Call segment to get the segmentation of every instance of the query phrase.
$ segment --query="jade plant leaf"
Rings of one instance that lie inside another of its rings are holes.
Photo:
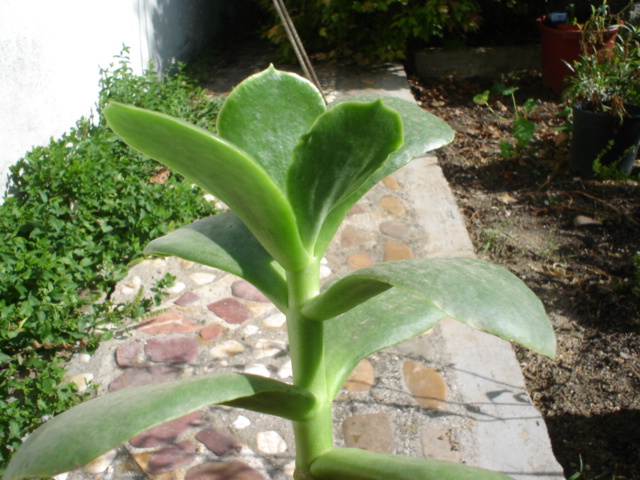
[[[282,268],[274,260],[237,216],[231,212],[225,212],[193,222],[149,243],[143,253],[159,255],[171,255],[220,269],[242,278],[253,284],[283,311],[287,305],[287,286]]]
[[[378,182],[408,163],[413,159],[425,153],[438,148],[451,142],[454,137],[454,133],[447,123],[435,116],[427,112],[415,104],[398,98],[390,97],[385,97],[381,99],[384,104],[393,109],[401,116],[403,124],[403,142],[400,148],[392,154],[382,167],[366,180],[360,188],[333,208],[324,223],[316,244],[315,256],[322,256],[342,221],[352,206]],[[341,101],[358,102],[370,102],[376,98],[369,96],[354,96]]]
[[[324,322],[325,350],[328,395],[334,398],[355,366],[362,359],[377,351],[394,345],[423,333],[433,327],[446,316],[440,310],[409,293],[398,288],[391,288],[337,317]]]
[[[3,480],[16,480],[28,477],[49,477],[75,468],[88,462],[147,429],[197,410],[211,404],[228,404],[284,417],[293,420],[302,420],[312,411],[316,403],[314,397],[306,390],[271,379],[245,374],[224,374],[217,376],[205,376],[170,382],[125,389],[98,397],[79,405],[48,421],[29,436],[11,460],[3,476]]]
[[[325,353],[331,366],[326,369],[337,377],[330,380],[331,385],[339,385],[346,373],[342,365],[355,366],[360,359],[378,350],[420,334],[447,316],[477,329],[520,344],[551,357],[555,355],[555,337],[552,326],[539,299],[523,282],[505,269],[481,260],[465,258],[441,258],[433,259],[407,260],[378,264],[338,278],[322,293],[303,307],[303,313],[308,319],[327,320]],[[359,304],[367,295],[362,293],[350,300],[346,292],[355,287],[362,292],[374,288],[373,280],[395,287]],[[332,319],[324,312],[339,313],[338,307],[345,312]],[[359,280],[363,283],[361,287],[356,286]],[[338,297],[343,299],[336,304]]]
[[[332,450],[318,457],[311,465],[310,471],[314,479],[321,480],[468,480],[514,480],[505,474],[474,467],[436,460],[412,458],[351,448],[341,448]]]
[[[271,255],[286,269],[297,270],[305,267],[308,262],[308,255],[301,244],[292,210],[283,193],[259,164],[231,143],[203,129],[163,114],[112,102],[104,112],[110,127],[130,146],[155,159],[216,196],[232,209]]]
[[[320,92],[307,80],[295,74],[276,70],[273,66],[248,78],[236,87],[227,98],[218,116],[217,127],[219,135],[239,147],[259,162],[282,192],[286,191],[286,176],[293,159],[292,152],[300,137],[309,130],[318,116],[325,112],[326,108]]]
[[[297,220],[302,240],[307,249],[311,250],[322,225],[332,208],[354,193],[388,158],[390,154],[398,149],[402,142],[402,121],[399,115],[380,101],[369,103],[346,103],[340,104],[318,118],[309,132],[302,136],[294,151],[294,161],[290,169],[287,181],[287,193]]]
[[[437,308],[450,317],[477,329],[520,344],[551,357],[555,356],[555,337],[551,323],[540,300],[522,281],[505,269],[489,262],[467,258],[440,258],[389,262],[371,266],[340,278],[305,307],[303,313],[309,318],[322,319],[325,309],[332,309],[336,298],[343,297],[353,287],[356,278],[368,285],[373,280],[395,286],[408,292]],[[349,309],[348,301],[344,300],[343,305]]]

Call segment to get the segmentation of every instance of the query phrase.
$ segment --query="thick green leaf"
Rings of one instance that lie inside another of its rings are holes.
[[[88,462],[149,428],[190,413],[210,404],[227,404],[271,414],[294,420],[303,420],[315,408],[315,398],[306,390],[267,378],[243,374],[225,374],[217,376],[205,376],[170,382],[125,389],[90,400],[50,420],[30,435],[11,460],[4,475],[3,480],[15,480],[28,477],[49,477],[75,468]]]
[[[331,398],[335,397],[350,373],[360,360],[375,352],[414,337],[430,329],[446,316],[443,312],[406,291],[396,288],[391,288],[337,317],[324,322],[325,351],[328,391]]]
[[[475,328],[524,345],[548,356],[555,355],[555,336],[550,322],[539,299],[516,277],[501,267],[475,259],[461,258],[444,258],[400,261],[378,264],[338,278],[320,295],[303,307],[304,316],[317,320],[329,319],[325,321],[325,354],[331,395],[335,395],[350,372],[361,359],[381,349],[391,346],[420,334],[432,327],[443,318],[450,317]],[[376,282],[394,287],[361,303],[367,295],[362,293],[352,298],[347,294],[353,287],[362,292],[374,292]],[[342,312],[340,316],[330,318],[334,314]],[[362,288],[356,285],[362,281]]]
[[[369,103],[342,103],[319,117],[309,132],[302,136],[294,151],[294,161],[290,169],[287,181],[287,191],[290,202],[295,213],[303,243],[309,251],[314,245],[315,240],[325,219],[333,207],[354,193],[387,159],[390,154],[398,149],[402,142],[402,120],[395,111],[387,107],[380,101]]]
[[[296,74],[278,71],[272,66],[266,70],[250,77],[237,86],[227,98],[218,116],[217,127],[219,135],[242,149],[259,162],[281,190],[286,192],[286,176],[293,159],[292,152],[300,137],[309,130],[318,116],[325,112],[326,108],[320,92],[309,82]]]
[[[311,464],[310,472],[314,479],[321,480],[514,480],[504,474],[474,467],[436,460],[412,458],[351,448],[332,450],[320,456]]]
[[[522,281],[505,269],[491,263],[469,258],[439,258],[429,259],[407,260],[377,264],[346,275],[338,279],[323,293],[318,296],[304,311],[306,316],[320,320],[325,316],[323,312],[328,309],[335,313],[334,299],[347,296],[357,279],[368,285],[373,280],[392,285],[408,292],[452,318],[477,329],[520,344],[551,357],[555,355],[555,337],[551,323],[540,300]],[[342,304],[345,308],[350,308],[349,302],[345,300]]]
[[[297,270],[304,268],[308,262],[308,256],[301,243],[292,210],[284,195],[261,166],[237,147],[203,129],[163,114],[112,102],[104,112],[110,127],[131,146],[171,168],[207,191],[215,195],[232,209],[271,255],[286,269]]]
[[[287,286],[282,269],[267,252],[237,216],[231,212],[225,212],[195,222],[150,242],[145,249],[145,253],[159,255],[171,255],[220,269],[243,278],[258,288],[283,311],[287,305]]]
[[[454,137],[454,133],[447,123],[431,114],[414,104],[398,98],[390,97],[383,97],[384,104],[395,110],[400,114],[403,124],[403,144],[398,150],[391,154],[388,161],[368,179],[364,183],[357,191],[346,198],[333,208],[324,223],[316,244],[315,256],[322,256],[342,221],[352,206],[378,182],[408,163],[413,159],[425,153],[441,147],[451,142]],[[342,101],[370,102],[376,98],[369,96],[348,97]]]
[[[307,318],[311,320],[320,321],[328,320],[348,311],[375,296],[391,288],[391,284],[374,279],[370,279],[357,276],[347,276],[341,278],[339,283],[336,287],[330,288],[308,301],[301,309],[301,313]]]

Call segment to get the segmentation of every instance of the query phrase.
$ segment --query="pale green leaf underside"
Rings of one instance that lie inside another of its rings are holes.
[[[507,475],[474,467],[436,460],[412,458],[351,448],[332,450],[320,456],[311,464],[310,471],[314,479],[321,480],[514,480]]]
[[[315,407],[315,399],[306,390],[267,378],[243,374],[225,374],[217,376],[205,376],[170,382],[125,389],[90,400],[50,420],[30,435],[12,459],[4,475],[3,480],[15,480],[28,477],[48,477],[71,470],[90,461],[149,428],[190,413],[211,404],[228,404],[280,416],[294,420],[302,420]]]
[[[287,305],[287,286],[282,269],[267,252],[237,216],[231,212],[225,212],[199,220],[150,242],[144,250],[145,254],[171,255],[220,269],[242,278],[254,285],[283,311]]]
[[[380,350],[414,337],[430,329],[446,316],[443,312],[411,294],[398,288],[391,288],[335,318],[324,322],[326,371],[329,395],[333,398],[338,392],[353,369],[360,360]]]
[[[286,192],[286,179],[289,167],[293,160],[292,152],[300,137],[309,130],[318,116],[325,112],[326,108],[320,92],[307,80],[295,74],[276,70],[272,66],[266,70],[250,77],[237,86],[227,98],[218,116],[217,127],[219,135],[245,151],[261,164],[282,192]]]
[[[400,114],[403,124],[403,144],[398,150],[391,154],[387,162],[378,170],[354,193],[334,207],[323,224],[316,246],[315,252],[317,256],[322,256],[342,221],[353,205],[378,182],[408,163],[413,159],[425,153],[441,147],[451,142],[454,137],[454,133],[447,123],[416,105],[407,101],[393,97],[382,97],[383,103]],[[338,105],[343,102],[370,102],[378,98],[370,96],[356,96],[342,99]]]
[[[331,209],[353,193],[386,161],[389,155],[400,147],[402,140],[402,120],[396,112],[379,101],[371,103],[342,103],[319,117],[309,132],[302,136],[294,151],[294,160],[287,179],[287,194],[296,216],[302,240],[308,250],[312,249],[323,222]]]
[[[113,103],[106,108],[104,113],[111,128],[129,145],[169,167],[225,202],[242,220],[265,248],[283,267],[293,270],[304,268],[308,262],[308,256],[301,244],[292,210],[282,191],[278,188],[261,166],[233,144],[203,129],[163,114],[121,104]]]
[[[335,311],[335,300],[345,296],[359,279],[366,285],[370,285],[373,279],[402,289],[441,311],[447,316],[480,330],[528,347],[540,353],[553,357],[555,353],[555,337],[551,323],[540,300],[522,281],[505,269],[491,263],[469,258],[440,258],[407,260],[377,264],[339,278],[324,292],[306,306],[302,312],[310,318],[323,319],[325,310]],[[356,298],[351,306],[346,298],[341,303],[345,310],[357,304]]]

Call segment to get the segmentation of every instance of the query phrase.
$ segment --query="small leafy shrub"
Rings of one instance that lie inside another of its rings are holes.
[[[166,115],[114,102],[104,110],[110,126],[129,144],[185,176],[229,205],[231,211],[201,219],[152,241],[144,250],[153,255],[173,255],[227,271],[254,284],[285,314],[294,382],[286,383],[267,377],[241,373],[200,375],[171,382],[128,388],[92,399],[48,421],[26,439],[7,468],[5,480],[54,475],[85,463],[147,429],[213,404],[244,408],[292,420],[296,451],[296,480],[456,480],[460,479],[509,480],[507,475],[444,461],[410,458],[352,448],[334,448],[332,402],[357,362],[373,353],[423,333],[448,317],[551,356],[555,355],[554,331],[539,299],[519,279],[501,267],[469,257],[402,260],[377,264],[333,278],[321,288],[319,271],[323,256],[347,213],[371,187],[419,155],[451,142],[454,133],[447,124],[414,104],[395,98],[357,98],[326,106],[320,93],[306,79],[270,68],[237,85],[220,111],[217,135]]]
[[[72,385],[60,386],[64,374],[63,363],[73,349],[95,347],[101,323],[107,320],[115,322],[118,316],[143,313],[150,305],[142,301],[112,311],[108,306],[87,308],[87,303],[110,290],[126,272],[127,265],[141,257],[141,248],[150,240],[184,223],[214,211],[197,188],[177,175],[170,175],[163,184],[150,182],[158,167],[124,144],[107,126],[101,115],[98,124],[83,118],[67,133],[43,147],[35,147],[11,168],[8,194],[0,208],[0,430],[4,433],[0,442],[0,471],[24,435],[40,424],[42,419],[65,410],[80,400]],[[125,49],[118,58],[118,65],[102,72],[99,112],[108,101],[126,99],[142,106],[149,106],[211,129],[220,104],[207,99],[202,90],[190,84],[183,65],[161,82],[151,69],[141,76],[132,75]]]
[[[285,3],[306,48],[314,52],[325,52],[329,58],[349,58],[361,63],[380,63],[404,58],[408,41],[413,40],[427,41],[434,37],[442,37],[451,32],[466,32],[476,30],[480,21],[480,9],[476,0],[440,0],[427,2],[414,0],[370,0],[359,2],[348,0],[292,0]],[[271,0],[260,0],[262,6],[274,13],[274,23],[265,33],[266,37],[280,47],[280,53],[287,58],[292,58],[292,51],[285,32],[273,8]]]
[[[530,119],[537,108],[537,102],[533,99],[528,99],[519,107],[516,102],[515,93],[519,88],[508,88],[503,84],[498,82],[493,85],[492,90],[487,90],[473,98],[474,103],[485,107],[499,118],[505,121],[511,121],[500,115],[490,106],[489,99],[491,93],[510,97],[513,105],[514,116],[511,131],[514,141],[505,141],[501,142],[500,147],[501,155],[505,158],[509,158],[516,154],[520,153],[523,149],[529,146],[536,132],[536,124]]]

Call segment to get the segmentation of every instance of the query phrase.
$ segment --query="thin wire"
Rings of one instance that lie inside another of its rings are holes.
[[[273,0],[274,5],[289,39],[293,47],[294,51],[306,77],[311,81],[312,81],[321,94],[326,103],[326,101],[314,69],[301,41],[285,6],[283,0]]]

